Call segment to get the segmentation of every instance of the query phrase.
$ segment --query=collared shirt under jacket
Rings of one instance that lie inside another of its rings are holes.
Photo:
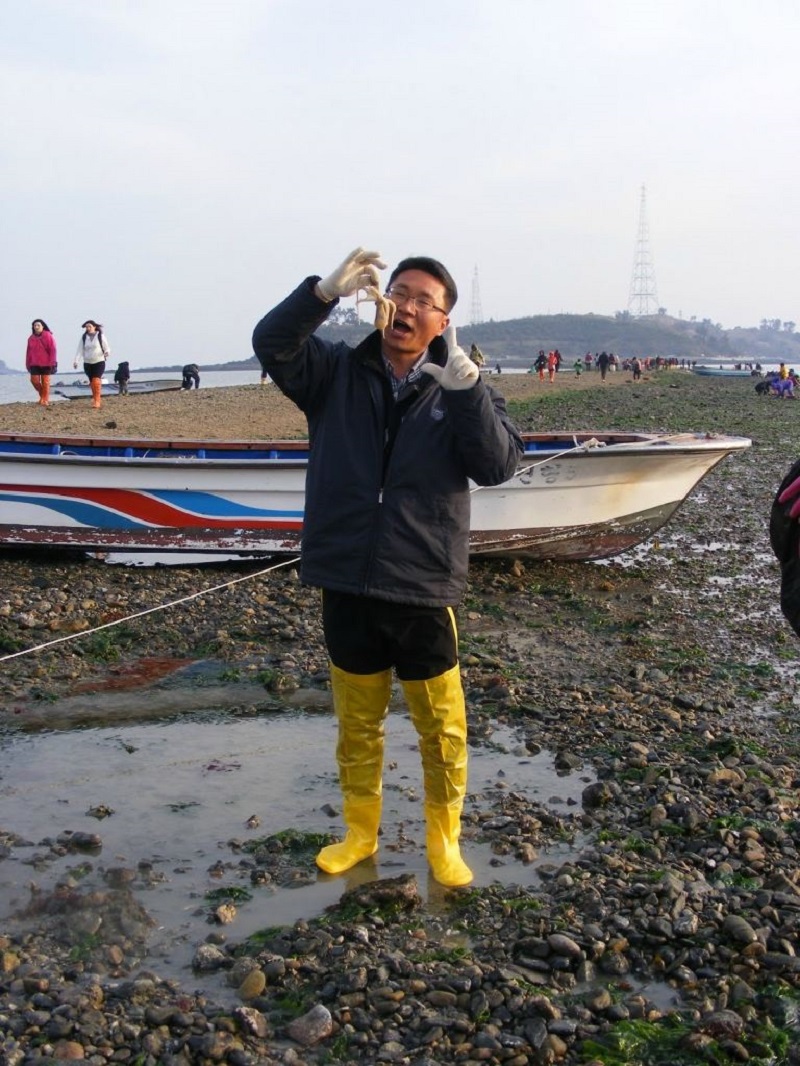
[[[395,402],[382,358],[380,333],[375,331],[356,347],[325,340],[314,333],[337,303],[323,303],[313,292],[317,277],[310,277],[262,319],[253,333],[254,352],[277,386],[307,414],[311,450],[307,474],[301,576],[310,585],[397,602],[447,607],[458,603],[466,587],[470,511],[469,478],[479,485],[498,485],[513,475],[523,451],[521,437],[508,419],[504,399],[480,379],[472,389],[447,391],[425,373]],[[429,359],[443,366],[448,356],[444,340],[437,336],[429,347]]]

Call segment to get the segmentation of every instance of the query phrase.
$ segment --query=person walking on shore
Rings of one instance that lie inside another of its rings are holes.
[[[39,396],[38,405],[49,406],[50,375],[57,370],[57,348],[55,338],[44,320],[37,319],[32,322],[30,335],[27,342],[26,355],[26,368],[29,374],[31,383]]]
[[[485,357],[477,344],[473,343],[471,346],[469,356],[472,361],[480,370],[485,365]]]
[[[548,378],[550,383],[553,383],[558,367],[558,363],[556,353],[553,349],[547,354],[547,360]]]
[[[76,370],[82,360],[84,370],[89,381],[92,394],[92,408],[101,408],[102,380],[106,367],[106,361],[110,358],[111,352],[101,324],[93,320],[86,320],[81,327],[84,331],[78,346],[73,366]]]
[[[341,873],[377,852],[382,809],[384,726],[395,669],[419,738],[424,780],[427,854],[434,878],[443,885],[468,885],[473,875],[460,853],[461,814],[467,787],[466,708],[460,673],[454,607],[466,591],[471,479],[478,485],[498,485],[513,475],[523,451],[521,439],[507,417],[504,399],[491,388],[457,342],[448,317],[457,299],[457,288],[447,269],[435,259],[419,256],[403,259],[390,274],[385,300],[379,293],[380,271],[386,267],[378,252],[357,249],[326,277],[310,276],[258,323],[253,334],[254,352],[277,386],[307,415],[310,441],[301,560],[301,580],[322,589],[322,617],[338,731],[337,755],[346,835],[342,842],[323,847],[315,861],[327,873]],[[366,290],[390,320],[355,347],[324,339],[316,332],[341,298]]]
[[[540,349],[534,364],[534,368],[537,372],[538,378],[542,383],[545,379],[545,371],[547,367],[547,358],[544,351]]]

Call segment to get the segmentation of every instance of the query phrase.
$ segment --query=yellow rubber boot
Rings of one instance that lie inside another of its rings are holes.
[[[316,857],[317,867],[330,874],[338,874],[348,870],[363,860],[375,854],[378,849],[378,834],[380,826],[382,802],[380,798],[376,801],[368,801],[362,804],[355,801],[343,800],[343,813],[347,831],[343,841],[323,847]]]
[[[426,825],[426,843],[428,858],[435,880],[444,886],[451,887],[467,885],[473,880],[473,873],[461,856],[459,842],[463,801],[448,807],[429,803],[425,803]]]
[[[101,390],[102,386],[100,378],[90,378],[90,384],[92,396],[92,408],[101,408]]]
[[[418,734],[424,774],[427,854],[435,879],[444,886],[466,885],[472,881],[473,874],[461,856],[459,844],[461,816],[467,783],[467,730],[465,704],[459,669],[458,664],[438,677],[424,681],[406,681],[402,683],[412,720]]]
[[[42,386],[41,384],[42,380],[41,376],[37,375],[30,375],[30,381],[39,396],[39,402],[41,405],[42,399],[41,400],[42,393]]]
[[[335,712],[338,720],[337,758],[343,801],[343,815],[347,830],[344,841],[324,847],[317,856],[316,863],[325,872],[337,874],[344,871],[377,852],[382,803],[382,780],[384,741],[384,725],[391,689],[391,670],[365,675],[348,673],[331,664],[331,678]]]
[[[40,403],[44,406],[49,406],[50,386],[50,379],[49,375],[42,375],[41,382]]]

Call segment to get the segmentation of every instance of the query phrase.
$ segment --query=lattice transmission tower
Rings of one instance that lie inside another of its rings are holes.
[[[646,189],[642,184],[638,225],[635,246],[633,267],[629,294],[628,309],[636,317],[657,314],[659,306],[654,268],[650,248],[646,206]]]
[[[474,270],[472,282],[471,295],[471,299],[470,320],[472,325],[483,323],[483,314],[482,309],[477,264]]]

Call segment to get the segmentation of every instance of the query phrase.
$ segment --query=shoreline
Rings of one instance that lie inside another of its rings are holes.
[[[153,439],[297,439],[307,436],[306,419],[273,383],[248,385],[224,386],[206,389],[156,393],[146,395],[104,396],[101,409],[92,409],[89,398],[59,402],[42,409],[35,401],[0,404],[0,433],[53,434],[79,436],[143,437]],[[552,384],[539,382],[533,375],[485,375],[486,382],[510,401],[524,402],[550,394],[612,388],[633,384],[630,374],[609,373],[605,382],[601,382],[599,372],[584,373],[580,378],[562,371]],[[646,380],[654,380],[673,371],[662,371],[657,375],[648,375]]]

